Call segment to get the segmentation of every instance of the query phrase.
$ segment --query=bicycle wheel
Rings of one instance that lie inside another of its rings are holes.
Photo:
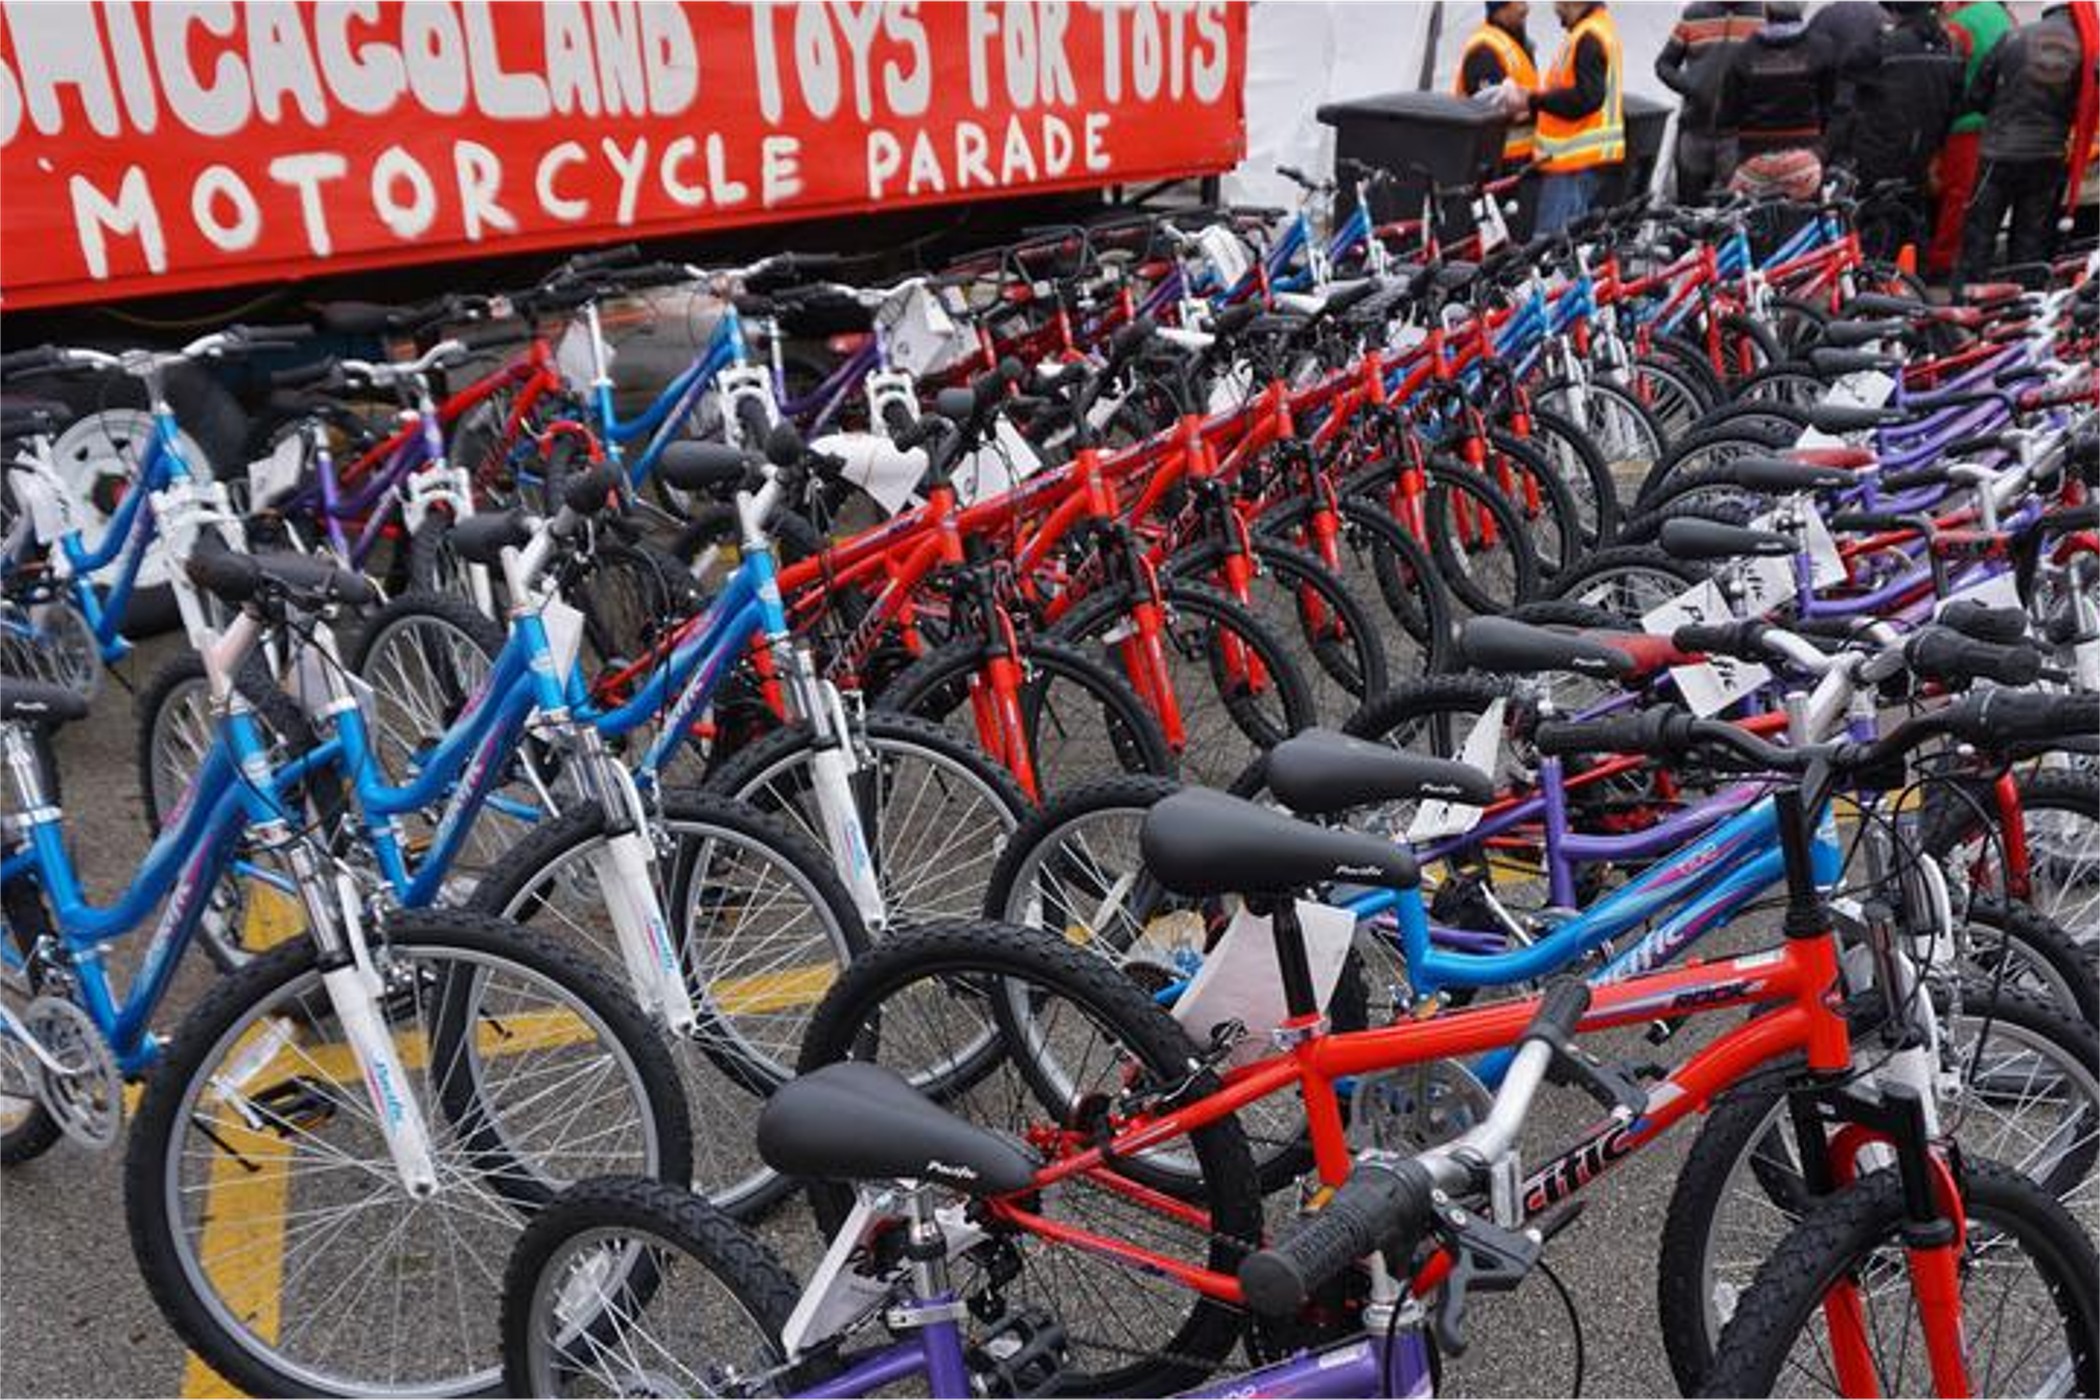
[[[183,796],[217,736],[203,660],[194,650],[171,656],[138,695],[135,705],[140,718],[136,755],[143,812],[149,832],[159,833]],[[305,928],[305,914],[297,898],[259,874],[244,858],[238,858],[212,887],[198,931],[198,946],[220,971],[230,970]],[[315,739],[302,709],[272,681],[261,652],[250,652],[236,676],[237,691],[252,705],[266,737],[286,756],[310,748]],[[324,807],[333,808],[340,795],[315,792]],[[327,779],[317,774],[312,789]]]
[[[1002,843],[1034,810],[1011,776],[977,749],[936,724],[908,715],[878,712],[862,717],[855,745],[863,759],[851,781],[855,808],[883,890],[887,915],[892,922],[977,915],[983,904],[987,883]],[[781,728],[732,756],[708,781],[708,788],[744,802],[783,823],[820,849],[826,841],[814,784],[815,741],[808,727]]]
[[[1287,642],[1235,601],[1207,586],[1170,578],[1161,581],[1165,683],[1184,730],[1178,765],[1187,780],[1222,789],[1250,780],[1266,750],[1315,722],[1311,690]],[[1135,593],[1109,590],[1084,600],[1057,626],[1058,635],[1069,641],[1100,645],[1105,663],[1118,660],[1117,642],[1129,632]]]
[[[1755,420],[1741,424],[1731,421],[1697,427],[1676,442],[1671,451],[1648,473],[1634,499],[1634,510],[1644,509],[1663,485],[1681,472],[1720,466],[1746,456],[1767,455],[1787,449],[1801,436],[1799,426],[1761,426]]]
[[[614,1171],[689,1179],[691,1130],[668,1049],[613,982],[546,939],[475,913],[396,911],[371,952],[386,991],[380,1005],[430,1130],[439,1190],[418,1200],[402,1187],[346,1043],[340,1039],[311,943],[279,946],[217,984],[183,1024],[147,1086],[124,1160],[130,1235],[150,1292],[175,1332],[224,1378],[252,1394],[465,1394],[498,1380],[495,1296],[506,1257],[527,1215],[571,1181]]]
[[[798,1393],[817,1378],[814,1365],[787,1370],[779,1342],[802,1290],[765,1246],[716,1208],[689,1193],[647,1178],[608,1176],[580,1183],[557,1198],[523,1231],[506,1270],[502,1303],[503,1394],[540,1397],[630,1395],[784,1395]]]
[[[1435,565],[1438,582],[1472,614],[1500,614],[1539,595],[1544,569],[1517,510],[1495,484],[1470,470],[1433,460],[1427,468],[1428,490],[1422,504],[1424,529],[1429,537],[1423,543]],[[1351,490],[1374,473],[1367,472],[1352,480]],[[1390,473],[1378,472],[1381,491]]]
[[[2100,943],[2081,940],[2025,904],[1976,895],[1959,907],[1958,916],[1966,923],[1966,958],[1976,980],[1985,986],[2010,988],[2048,1003],[2063,1014],[2092,1025],[2100,1025]]]
[[[1309,660],[1299,668],[1308,683],[1315,722],[1331,726],[1341,724],[1367,697],[1389,684],[1389,669],[1375,609],[1361,600],[1315,556],[1278,538],[1258,535],[1252,548],[1261,570],[1250,580],[1248,605],[1276,637],[1296,642],[1295,654]],[[1205,579],[1213,588],[1224,589],[1219,569],[1223,546],[1209,545],[1175,555],[1167,565],[1176,576]]]
[[[1703,362],[1687,361],[1675,355],[1655,352],[1639,356],[1625,372],[1625,387],[1643,407],[1659,432],[1664,453],[1686,434],[1720,396],[1718,385]]]
[[[2087,944],[2100,944],[2100,773],[2089,769],[2051,768],[2020,774],[2016,780],[2026,830],[2032,887],[2025,902],[2037,912]],[[1997,802],[1986,785],[1974,783],[1933,784],[1928,791],[1918,839],[1924,850],[1941,860],[1957,893],[2003,894],[2003,844],[1997,830]]]
[[[1621,546],[1602,551],[1555,582],[1551,596],[1625,618],[1636,620],[1706,577],[1698,566],[1676,559],[1655,546]]]
[[[684,960],[698,1022],[694,1035],[674,1041],[684,1093],[707,1131],[697,1146],[693,1186],[727,1209],[751,1213],[778,1197],[782,1188],[756,1157],[752,1137],[762,1097],[787,1079],[812,1006],[868,940],[826,855],[776,822],[743,805],[712,794],[673,792],[664,795],[658,829],[672,847],[659,862],[659,901]],[[471,908],[555,935],[625,985],[627,972],[593,861],[604,845],[602,808],[581,806],[536,830],[480,882]]]
[[[1337,578],[1350,594],[1370,602],[1371,622],[1377,626],[1389,676],[1404,677],[1448,670],[1454,626],[1449,602],[1428,553],[1379,502],[1365,497],[1345,496],[1338,502],[1339,530],[1335,541],[1336,565],[1322,570]],[[1312,500],[1301,497],[1264,514],[1255,522],[1258,533],[1280,538],[1318,559],[1311,536]]]
[[[458,598],[472,607],[475,603],[470,562],[460,558],[452,546],[451,533],[454,523],[450,509],[433,509],[409,538],[407,550],[407,582],[412,591]],[[503,618],[505,606],[502,570],[489,567],[486,571],[494,608],[492,620]]]
[[[1158,723],[1126,681],[1079,648],[1038,635],[1023,644],[1024,671],[1017,700],[1024,745],[1036,778],[1036,800],[1088,780],[1125,772],[1173,773],[1175,761]],[[878,700],[882,709],[914,714],[949,726],[973,741],[987,738],[977,733],[972,706],[992,651],[981,638],[960,638],[929,651],[895,677]]]
[[[1798,1145],[1780,1077],[1776,1072],[1729,1090],[1703,1124],[1681,1171],[1666,1214],[1659,1263],[1659,1296],[1666,1348],[1679,1383],[1689,1391],[1709,1364],[1715,1338],[1739,1308],[1753,1271],[1813,1204],[1799,1167]],[[1968,1087],[1942,1113],[1970,1159],[2003,1153],[2007,1168],[2042,1177],[2088,1230],[2092,1226],[2094,1191],[2089,1179],[2100,1120],[2100,1082],[2094,1079],[2092,1031],[2023,996],[1965,996],[1963,1016],[1945,1025],[1950,1062],[1961,1065]],[[1880,1019],[1879,999],[1868,995],[1852,1002],[1862,1027]]]
[[[1580,513],[1585,550],[1604,548],[1615,540],[1621,516],[1621,492],[1633,489],[1665,451],[1665,437],[1645,405],[1629,389],[1601,379],[1584,386],[1578,398],[1571,385],[1549,386],[1534,393],[1529,443],[1543,454],[1574,497]]]
[[[1520,441],[1502,429],[1489,429],[1485,470],[1528,527],[1530,540],[1540,564],[1542,586],[1550,587],[1551,581],[1581,561],[1590,551],[1582,510],[1573,491],[1553,465],[1545,450],[1534,442]]]
[[[480,697],[504,644],[504,632],[462,599],[440,594],[403,594],[374,614],[350,657],[351,670],[373,688],[368,713],[373,757],[390,783],[403,785],[421,769],[423,759]],[[532,758],[533,741],[527,740],[474,816],[455,860],[455,874],[467,880],[490,868],[536,824],[557,809],[547,783]],[[408,820],[415,835],[434,833],[440,809],[432,808]]]
[[[1186,1083],[1185,1103],[1215,1089],[1215,1076],[1192,1068],[1193,1044],[1173,1020],[1107,962],[1052,935],[990,923],[944,923],[909,931],[872,949],[834,986],[812,1020],[799,1067],[804,1073],[848,1058],[884,1063],[939,1097],[945,1108],[972,1122],[1026,1138],[1052,1159],[1084,1148],[1075,1115],[1107,1112],[1106,1127],[1131,1096]],[[957,1264],[958,1293],[967,1301],[996,1287],[1007,1305],[1048,1311],[1062,1323],[1066,1337],[1065,1393],[1131,1395],[1170,1393],[1196,1382],[1218,1365],[1239,1341],[1244,1315],[1153,1269],[1135,1270],[1034,1234],[993,1226],[985,1243]],[[1108,1171],[1070,1175],[1031,1207],[1047,1216],[1194,1265],[1231,1273],[1261,1236],[1260,1192],[1241,1127],[1229,1117]],[[836,1229],[852,1199],[849,1187],[818,1183],[810,1197],[826,1233]],[[1130,1190],[1111,1176],[1171,1179],[1178,1202]],[[952,1071],[989,1044],[1001,1052],[964,1082]]]
[[[1833,1296],[1860,1309],[1876,1393],[1896,1396],[1933,1393],[1922,1320],[1908,1285],[1901,1186],[1892,1171],[1876,1171],[1822,1202],[1798,1224],[1763,1267],[1722,1335],[1697,1393],[1718,1396],[1855,1393],[1837,1384],[1825,1311]],[[2100,1271],[2091,1243],[2057,1204],[2020,1176],[1982,1160],[1965,1163],[1962,1204],[1968,1222],[1962,1248],[1961,1309],[1973,1395],[2094,1394],[2100,1374],[2095,1274]]]

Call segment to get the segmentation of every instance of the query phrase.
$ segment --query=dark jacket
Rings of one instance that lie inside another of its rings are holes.
[[[1981,66],[1964,105],[1986,115],[1979,152],[1986,161],[2029,162],[2064,159],[2080,88],[2081,66],[2086,63],[2078,33],[2067,16],[2052,14],[2017,31],[1999,44]]]
[[[1951,38],[1935,13],[1926,10],[1906,15],[1882,34],[1874,48],[1843,73],[1853,84],[1855,123],[1850,159],[1866,184],[1889,179],[1920,181],[1942,145],[1961,104],[1964,64]]]
[[[1870,60],[1886,22],[1886,11],[1873,0],[1838,0],[1817,9],[1808,22],[1810,34],[1823,45],[1837,69],[1838,78],[1826,124],[1824,150],[1833,159],[1848,159],[1853,152],[1857,123],[1855,96],[1849,73]]]
[[[1837,71],[1827,46],[1801,25],[1767,25],[1736,50],[1722,80],[1716,116],[1722,128],[1736,130],[1741,154],[1744,159],[1770,151],[1805,148],[1819,151],[1835,97]]]
[[[1735,49],[1762,26],[1764,10],[1763,0],[1697,0],[1686,5],[1654,67],[1658,78],[1684,100],[1679,113],[1680,129],[1703,135],[1726,135],[1715,123],[1718,92],[1726,68]]]

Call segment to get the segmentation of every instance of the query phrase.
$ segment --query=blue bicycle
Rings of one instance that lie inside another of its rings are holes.
[[[204,647],[219,732],[170,822],[113,903],[90,903],[67,850],[62,813],[31,758],[24,727],[79,719],[86,702],[57,688],[13,683],[0,692],[0,745],[13,789],[1,856],[0,1159],[17,1166],[66,1138],[100,1149],[116,1143],[125,1115],[125,1080],[147,1080],[126,1150],[127,1211],[149,1287],[176,1329],[222,1375],[254,1393],[469,1392],[494,1378],[485,1302],[471,1301],[427,1261],[434,1246],[463,1268],[497,1267],[523,1217],[563,1184],[615,1164],[682,1182],[690,1178],[690,1133],[676,1068],[660,1038],[612,980],[547,939],[482,915],[401,909],[315,833],[299,793],[329,755],[321,749],[279,765],[235,679],[247,654],[291,617],[371,602],[368,582],[299,556],[257,558],[212,552],[191,560],[191,579],[239,611]],[[219,983],[169,1039],[150,1028],[215,886],[238,857],[270,868],[300,910],[304,932]],[[111,941],[142,929],[149,938],[132,981],[120,990],[106,961]],[[351,1335],[387,1330],[399,1345],[378,1362]]]

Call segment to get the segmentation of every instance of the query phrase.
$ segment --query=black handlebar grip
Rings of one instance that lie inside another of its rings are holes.
[[[64,362],[60,353],[55,347],[47,345],[0,355],[0,376],[14,377],[46,372],[61,367]]]
[[[774,426],[765,438],[763,450],[767,461],[777,468],[790,468],[799,464],[805,455],[806,447],[802,435],[793,423],[784,420]]]
[[[562,493],[564,505],[577,515],[589,515],[603,509],[609,495],[621,485],[623,476],[622,466],[617,462],[606,461],[563,482]]]
[[[941,407],[940,400],[943,396],[966,391],[949,389],[937,394],[935,411],[921,414],[918,418],[900,429],[893,430],[893,443],[899,450],[908,451],[925,445],[952,426],[948,416]]]
[[[1112,362],[1120,362],[1137,353],[1156,334],[1157,326],[1151,316],[1139,315],[1112,335],[1109,346],[1109,357]]]
[[[573,273],[579,273],[612,267],[639,259],[641,252],[638,244],[628,243],[607,248],[587,251],[573,256],[562,265],[562,270]]]
[[[1948,603],[1940,612],[1937,622],[1976,641],[2005,646],[2026,640],[2029,620],[2025,611],[2019,608],[1994,608],[1975,599],[1957,599]]]
[[[313,339],[317,333],[316,328],[309,324],[273,324],[260,326],[236,325],[228,328],[227,334],[257,348],[276,345],[294,345]]]
[[[2091,695],[1991,690],[1967,697],[1938,714],[1948,733],[1980,749],[1999,750],[2040,742],[2071,741],[2090,735],[2100,721],[2100,701]]]
[[[1645,752],[1659,756],[1678,756],[1690,750],[1693,716],[1673,709],[1657,708],[1631,714],[1584,721],[1546,722],[1538,726],[1535,743],[1541,754]]]
[[[1674,630],[1671,641],[1678,651],[1723,656],[1745,660],[1759,660],[1764,656],[1763,639],[1771,627],[1758,619],[1721,624],[1685,624]]]
[[[2023,646],[2003,646],[1975,640],[1946,627],[1931,627],[1914,636],[1905,646],[1905,659],[1916,674],[1948,684],[1963,684],[1980,678],[2011,686],[2030,685],[2041,676],[2042,656],[2034,648]]]
[[[1521,1040],[1543,1039],[1557,1047],[1565,1043],[1589,1008],[1592,998],[1591,987],[1579,977],[1568,977],[1548,986],[1538,1010]]]
[[[506,321],[478,323],[462,329],[453,337],[470,351],[484,351],[525,339],[529,332],[522,324]]]
[[[1397,1236],[1417,1237],[1427,1228],[1433,1205],[1433,1184],[1427,1171],[1411,1159],[1390,1166],[1374,1163],[1359,1164],[1325,1207],[1289,1236],[1245,1259],[1238,1276],[1249,1308],[1264,1316],[1283,1317],[1296,1313],[1319,1286]]]
[[[1882,512],[1853,511],[1834,514],[1826,522],[1832,530],[1841,533],[1864,533],[1873,534],[1904,531],[1921,532],[1925,524],[1914,517]]]

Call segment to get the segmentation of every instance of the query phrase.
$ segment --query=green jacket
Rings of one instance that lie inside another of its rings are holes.
[[[1946,19],[1949,29],[1956,32],[1956,49],[1966,49],[1966,59],[1963,84],[1965,90],[1972,85],[1985,59],[2015,25],[2006,6],[1998,0],[1980,0],[1962,7]],[[1981,112],[1973,112],[1957,119],[1950,129],[1956,133],[1977,133],[1983,129],[1985,118]]]

